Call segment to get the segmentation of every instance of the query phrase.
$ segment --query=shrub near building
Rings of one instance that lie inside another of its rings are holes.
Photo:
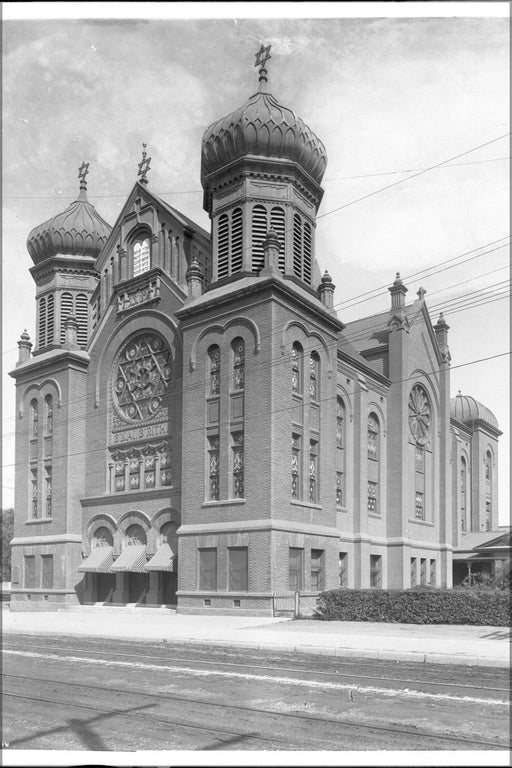
[[[510,590],[480,590],[468,589],[446,590],[429,589],[393,590],[338,590],[325,591],[318,600],[318,608],[323,620],[330,621],[363,621],[418,624],[459,624],[489,626],[508,626],[510,622]]]

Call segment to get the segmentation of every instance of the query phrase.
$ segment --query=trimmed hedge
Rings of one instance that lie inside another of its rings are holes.
[[[421,624],[456,624],[494,626],[509,626],[511,615],[510,591],[506,590],[439,589],[427,588],[404,590],[384,590],[372,589],[358,590],[340,589],[324,592],[318,597],[317,608],[323,620],[361,621]]]

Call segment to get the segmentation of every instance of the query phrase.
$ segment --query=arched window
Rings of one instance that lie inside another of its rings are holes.
[[[151,266],[151,250],[149,237],[144,237],[146,238],[136,240],[133,245],[133,276],[136,276],[149,270]]]
[[[134,545],[146,545],[147,541],[146,534],[144,530],[141,525],[135,524],[131,524],[128,528],[126,532],[126,536],[125,540],[127,546]]]
[[[314,352],[310,356],[309,392],[311,400],[317,402],[320,400],[319,385],[319,365],[320,363],[318,354]]]
[[[88,342],[88,324],[89,304],[87,296],[81,293],[76,296],[76,304],[75,313],[78,324],[77,335],[77,342],[79,346],[85,348]]]
[[[345,436],[345,407],[341,397],[337,397],[337,401],[336,405],[337,409],[336,438],[337,451],[336,468],[336,504],[342,507],[345,503],[345,445],[346,441]]]
[[[297,277],[302,278],[302,222],[300,216],[295,213],[293,223],[293,272]]]
[[[44,297],[39,300],[39,325],[38,344],[39,348],[44,347],[46,343],[47,321],[46,300]]]
[[[279,207],[272,207],[270,214],[270,227],[276,232],[279,242],[278,269],[283,273],[285,272],[285,212],[283,208]]]
[[[461,531],[464,532],[467,530],[467,521],[466,516],[467,512],[466,507],[466,494],[467,472],[467,466],[465,458],[461,456],[460,477],[460,509],[461,527]]]
[[[378,419],[374,413],[370,413],[368,417],[367,430],[368,475],[367,509],[369,513],[375,515],[380,514],[379,495],[379,468],[380,452],[379,439],[380,427]]]
[[[267,210],[261,205],[257,205],[253,207],[252,216],[252,233],[251,237],[252,243],[252,272],[259,272],[264,265],[264,259],[263,242],[267,234]]]
[[[429,439],[431,424],[431,410],[429,398],[424,388],[420,384],[415,384],[410,392],[408,404],[408,418],[410,431],[415,441],[415,497],[414,501],[415,507],[415,519],[420,520],[426,520],[426,503],[425,494],[427,486],[426,475],[426,446]]]
[[[232,342],[233,364],[233,389],[238,390],[244,389],[245,385],[245,346],[242,338],[237,338]]]
[[[229,247],[229,226],[227,214],[222,214],[219,219],[218,224],[218,250],[217,273],[218,279],[220,279],[228,276],[229,264],[228,265]]]
[[[46,345],[52,344],[54,340],[54,295],[49,295],[47,302],[47,330]]]
[[[61,310],[61,322],[60,343],[64,344],[66,340],[65,335],[65,322],[69,315],[73,314],[74,308],[73,295],[69,292],[64,292],[61,296],[60,304]]]
[[[35,398],[31,402],[31,437],[35,439],[38,435],[38,423],[39,419],[38,402]]]
[[[53,399],[51,395],[47,395],[45,398],[45,407],[46,411],[45,416],[45,434],[51,435],[53,431]]]
[[[231,274],[242,271],[243,253],[243,220],[241,208],[236,208],[232,214],[231,250]]]
[[[213,345],[208,349],[209,365],[209,379],[210,383],[209,390],[210,390],[209,395],[219,395],[220,391],[220,375],[221,371],[220,358],[220,349],[217,345]]]
[[[168,522],[162,526],[160,531],[159,542],[159,546],[162,546],[164,544],[168,544],[176,555],[177,553],[177,524],[173,522]]]
[[[492,480],[492,458],[491,453],[487,450],[485,457],[485,478],[490,484]]]
[[[92,548],[101,547],[113,547],[113,537],[111,531],[105,526],[101,526],[95,530],[92,540]]]
[[[291,376],[292,392],[295,394],[302,394],[302,365],[303,353],[301,345],[297,342],[295,342],[292,347],[291,358]]]

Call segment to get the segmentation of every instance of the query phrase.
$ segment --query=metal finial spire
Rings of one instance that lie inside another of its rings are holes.
[[[142,159],[138,166],[139,170],[137,175],[141,177],[139,182],[146,185],[148,184],[147,173],[150,169],[150,165],[151,157],[147,158],[146,148],[148,144],[144,143],[142,145],[143,149],[142,154]]]
[[[271,45],[265,47],[262,43],[259,50],[255,55],[256,59],[255,66],[260,67],[259,72],[259,91],[266,91],[266,85],[268,81],[267,75],[266,64],[267,60],[271,57],[270,53]]]
[[[87,187],[86,176],[89,172],[88,169],[90,164],[83,161],[78,171],[78,177],[80,180],[80,191],[86,191]]]

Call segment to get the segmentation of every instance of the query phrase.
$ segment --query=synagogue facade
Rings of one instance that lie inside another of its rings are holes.
[[[432,322],[421,287],[413,297],[398,274],[389,282],[389,310],[345,325],[336,310],[335,287],[328,273],[320,270],[315,247],[315,220],[322,198],[327,155],[322,142],[304,122],[269,93],[264,49],[259,54],[259,89],[238,109],[207,127],[201,145],[201,180],[212,231],[205,231],[150,191],[148,180],[149,161],[144,152],[139,177],[112,227],[87,199],[86,165],[81,167],[79,196],[66,210],[33,229],[27,239],[36,291],[36,339],[21,334],[16,370],[16,470],[15,537],[12,543],[12,609],[60,608],[79,603],[176,605],[178,612],[272,614],[275,596],[298,592],[306,599],[330,588],[405,588],[417,585],[452,586],[453,556],[465,534],[498,529],[497,470],[499,428],[493,413],[469,396],[450,394],[449,328],[442,315]]]

